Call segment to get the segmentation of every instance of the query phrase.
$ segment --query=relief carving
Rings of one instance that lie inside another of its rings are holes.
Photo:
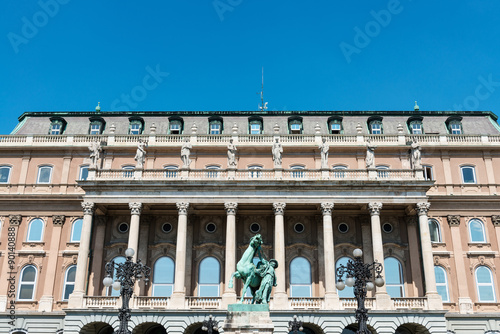
[[[460,216],[456,215],[450,215],[448,216],[447,217],[448,223],[450,227],[453,226],[459,226],[460,224]]]

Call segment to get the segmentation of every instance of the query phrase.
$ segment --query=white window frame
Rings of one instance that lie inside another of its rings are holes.
[[[89,165],[82,165],[81,167],[80,165],[79,172],[79,176],[78,180],[85,180],[89,177],[88,176]],[[85,170],[87,170],[87,178],[84,179],[82,175],[83,174],[83,170],[87,169]]]
[[[436,219],[430,218],[428,220],[428,224],[435,223],[436,227],[437,225],[438,240],[436,241],[432,241],[432,238],[431,241],[433,243],[441,243],[442,241],[441,228],[439,223]],[[429,227],[429,232],[430,230],[430,225]]]
[[[139,135],[141,134],[142,126],[140,123],[140,122],[135,121],[130,124],[130,134],[133,135]]]
[[[264,168],[260,165],[250,165],[248,168],[249,172],[248,173],[249,178],[254,179],[263,177],[262,176],[262,171],[260,171]]]
[[[454,123],[450,123],[450,134],[457,135],[463,134],[462,133],[462,128],[461,124],[457,122],[452,122]]]
[[[204,168],[207,169],[206,173],[206,177],[212,179],[214,179],[219,178],[220,174],[220,171],[221,167],[217,165],[208,165]]]
[[[424,179],[427,180],[434,180],[434,176],[433,167],[429,165],[423,165]]]
[[[59,135],[61,134],[62,124],[58,123],[52,123],[51,125],[50,134],[53,135]]]
[[[401,283],[397,284],[393,283],[387,283],[387,277],[386,280],[386,287],[390,286],[393,287],[399,287],[399,288],[401,292],[401,297],[394,297],[397,298],[404,298],[405,296],[405,287],[404,272],[404,268],[402,263],[400,260],[393,256],[389,256],[385,258],[384,259],[384,267],[386,267],[385,264],[385,260],[391,258],[395,260],[399,263],[400,268],[400,272],[398,274],[400,275],[400,279]],[[387,271],[386,273],[386,278],[387,276]]]
[[[301,134],[301,123],[298,122],[294,122],[290,124],[290,133],[293,134]]]
[[[34,300],[36,293],[36,286],[38,275],[38,270],[36,266],[30,264],[25,266],[24,266],[20,274],[19,284],[18,285],[17,300],[22,301],[30,301]],[[31,285],[33,286],[33,290],[32,295],[30,299],[22,299],[20,298],[21,290],[22,285]],[[35,269],[35,277],[33,282],[24,282],[23,279],[23,275],[25,270],[30,267],[31,267]]]
[[[90,125],[90,135],[100,135],[101,133],[101,124],[99,123],[95,123]]]
[[[210,287],[216,287],[217,289],[217,296],[215,297],[220,297],[220,293],[221,273],[221,264],[219,260],[216,257],[212,256],[207,256],[201,260],[199,265],[198,268],[198,277],[197,282],[198,286],[197,291],[198,296],[202,297],[204,297],[200,295],[201,289],[203,286]],[[219,268],[219,283],[200,283],[200,279],[201,269],[202,262],[208,258],[212,258],[216,260],[218,264]],[[206,297],[209,298],[211,297]]]
[[[484,303],[488,302],[489,303],[495,303],[496,301],[496,293],[495,289],[494,278],[492,272],[492,271],[489,267],[484,265],[479,265],[481,266],[476,267],[474,274],[475,281],[476,285],[477,297],[478,301]],[[480,268],[485,268],[489,271],[490,279],[491,283],[479,283],[477,277],[477,273]],[[493,300],[481,300],[479,288],[481,286],[490,286],[492,290]]]
[[[291,173],[291,177],[294,178],[298,179],[302,179],[306,177],[305,166],[303,165],[292,165],[291,167],[290,165]]]
[[[254,123],[250,124],[250,134],[261,134],[261,124],[259,123]]]
[[[469,234],[469,239],[471,243],[485,243],[487,242],[486,235],[486,231],[484,222],[482,220],[475,218],[471,218],[473,219],[470,219],[467,225]],[[481,225],[482,229],[482,235],[483,239],[480,241],[473,241],[472,238],[472,233],[471,224],[476,222],[479,223]]]
[[[0,180],[0,184],[8,184],[10,183],[10,179],[12,170],[12,166],[6,165],[0,165],[0,170],[3,169],[7,169],[8,171],[8,176],[6,181],[5,182],[1,182]]]
[[[463,184],[477,184],[477,179],[475,170],[475,166],[471,165],[462,165],[464,166],[460,166],[460,172]],[[464,178],[464,174],[463,173],[465,169],[472,169],[473,179],[474,179],[473,182],[465,182]]]
[[[153,268],[152,290],[152,296],[155,297],[156,297],[155,292],[155,287],[171,287],[173,294],[173,289],[175,281],[175,260],[168,256],[161,256],[156,260],[154,265]],[[173,264],[173,270],[174,270],[172,274],[173,279],[173,283],[155,283],[154,280],[154,270],[158,269],[156,267],[156,266],[159,260],[163,259],[161,258],[167,258],[171,260]]]
[[[414,134],[423,134],[423,127],[421,122],[413,122],[409,125],[411,125],[411,133]]]
[[[72,243],[79,243],[81,240],[81,230],[80,233],[80,240],[76,240],[74,237],[75,224],[79,221],[81,221],[81,225],[83,229],[83,220],[82,218],[78,218],[73,221],[71,230],[70,241]]]
[[[69,299],[69,295],[68,294],[68,298],[65,298],[67,288],[69,287],[67,286],[73,286],[74,289],[74,287],[76,279],[76,265],[71,265],[66,269],[64,277],[64,283],[63,287],[62,300],[65,301]],[[71,282],[68,282],[67,278],[68,278],[69,271],[74,268],[75,272],[75,281]]]
[[[167,165],[165,166],[164,167],[165,173],[165,177],[170,179],[171,178],[177,178],[178,173],[178,169],[179,169],[177,165]]]
[[[134,174],[134,172],[135,166],[131,165],[124,165],[126,166],[122,166],[123,176],[125,178],[133,178]]]
[[[220,122],[211,122],[210,125],[210,134],[214,135],[218,135],[221,134],[221,126]]]
[[[43,219],[39,218],[35,218],[31,220],[28,225],[28,229],[26,238],[26,242],[42,242],[43,240],[44,233],[45,227],[45,222]],[[41,222],[42,226],[42,227],[39,240],[34,240],[30,239],[30,234],[34,221]]]
[[[439,287],[446,287],[447,299],[442,299],[442,301],[445,302],[449,302],[450,300],[450,295],[448,282],[447,273],[445,269],[442,266],[436,265],[434,267],[435,272],[438,267],[440,271],[441,269],[444,273],[445,282],[443,283],[438,283],[436,279],[436,286]],[[440,297],[442,298],[442,296]]]
[[[312,296],[312,266],[310,261],[306,258],[302,256],[298,256],[294,258],[293,258],[291,262],[290,263],[290,279],[289,277],[290,285],[290,297],[294,297],[293,291],[295,286],[296,287],[300,287],[302,288],[306,287],[308,288],[309,296],[301,296],[298,298],[311,298]],[[306,260],[309,265],[309,271],[311,276],[310,279],[311,284],[292,284],[292,274],[293,276],[292,264],[294,260],[299,259],[297,258],[301,258]]]
[[[370,133],[373,134],[382,134],[383,132],[382,127],[382,123],[379,121],[372,121],[370,124]]]
[[[51,182],[52,174],[53,170],[53,166],[49,165],[42,165],[38,167],[37,184],[50,184]],[[42,169],[46,169],[44,168],[50,169],[49,180],[46,182],[42,182],[40,179]]]

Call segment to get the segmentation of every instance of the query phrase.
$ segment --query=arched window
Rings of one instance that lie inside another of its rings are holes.
[[[35,266],[31,265],[26,265],[22,270],[20,276],[18,296],[18,300],[34,300],[34,296],[37,274],[37,270]]]
[[[387,257],[384,261],[385,272],[386,278],[386,283],[387,293],[392,297],[390,298],[404,297],[404,289],[403,272],[401,263],[396,258],[392,257]]]
[[[304,173],[305,166],[301,165],[294,165],[292,166],[291,167],[292,171],[291,174],[292,178],[304,178],[305,176],[305,171]]]
[[[164,167],[165,171],[165,174],[166,178],[176,178],[178,173],[178,166],[174,165],[168,165]]]
[[[113,287],[108,287],[107,291],[107,295],[110,296],[119,296],[120,294],[120,290],[115,290],[111,288]],[[125,263],[126,259],[122,256],[117,256],[119,257],[115,257],[112,261],[117,264],[121,264]],[[114,269],[112,279],[113,277],[113,282],[116,278],[116,269]]]
[[[470,240],[471,242],[484,243],[486,242],[486,239],[484,225],[482,221],[478,219],[471,219],[469,222],[469,228]]]
[[[435,273],[436,285],[438,293],[441,297],[443,302],[449,302],[449,292],[448,288],[447,275],[445,269],[440,266],[435,266],[434,269]]]
[[[344,170],[348,169],[347,168],[347,166],[343,165],[335,165],[337,166],[333,166],[333,174],[334,178],[345,178],[346,174]]]
[[[28,229],[27,237],[26,241],[29,242],[41,242],[42,240],[44,225],[44,221],[41,219],[37,218],[30,221]]]
[[[64,284],[63,293],[63,300],[67,300],[69,299],[69,295],[73,292],[74,288],[76,272],[76,265],[71,265],[66,271]]]
[[[53,170],[52,166],[39,166],[38,170],[37,183],[40,184],[47,184],[51,182],[52,168]]]
[[[131,165],[127,165],[122,167],[123,172],[122,176],[125,178],[132,178],[134,176],[134,172],[135,166]]]
[[[80,242],[83,219],[78,219],[74,221],[72,226],[70,242]]]
[[[11,166],[0,166],[0,183],[9,183],[10,178]]]
[[[218,178],[220,174],[219,169],[220,171],[220,166],[216,165],[209,165],[205,167],[208,171],[206,173],[206,177],[209,178]]]
[[[249,171],[249,178],[258,178],[262,177],[262,166],[260,165],[252,165],[248,167]]]
[[[354,291],[353,287],[344,286],[346,287],[342,290],[337,290],[340,298],[354,298]],[[336,265],[336,270],[340,265],[347,266],[347,262],[352,259],[348,257],[342,257],[337,260]],[[337,276],[336,278],[336,283],[337,281]],[[345,282],[345,277],[343,279]]]
[[[170,297],[173,291],[174,278],[175,266],[174,261],[169,257],[160,257],[155,263],[153,271],[153,288],[152,295],[155,297]]]
[[[378,178],[388,178],[389,176],[389,172],[387,171],[389,168],[389,166],[383,165],[378,165],[377,167],[376,165],[377,173]]]
[[[220,278],[220,266],[219,262],[216,258],[212,257],[205,257],[201,262],[199,267],[198,282],[198,296],[203,297],[215,297],[219,296]]]
[[[461,166],[462,183],[469,184],[474,184],[477,182],[476,179],[475,169],[474,166]]]
[[[291,261],[290,266],[290,285],[291,297],[312,297],[312,285],[311,270],[311,266],[309,262],[306,258],[302,257],[296,257]]]
[[[441,237],[440,226],[438,222],[434,219],[429,219],[428,222],[431,240],[431,242],[437,242],[435,243],[441,242]]]
[[[484,266],[478,266],[475,272],[476,282],[478,294],[478,300],[481,302],[495,302],[495,295],[493,277],[491,271],[488,267]]]

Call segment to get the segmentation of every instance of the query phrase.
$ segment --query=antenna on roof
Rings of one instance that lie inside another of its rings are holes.
[[[267,106],[268,102],[266,102],[264,103],[263,93],[264,81],[264,71],[262,66],[262,82],[260,96],[261,94],[261,105],[259,106],[259,110],[262,111],[263,111],[267,110]]]

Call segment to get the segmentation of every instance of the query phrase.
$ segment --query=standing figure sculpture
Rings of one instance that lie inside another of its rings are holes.
[[[228,151],[227,150],[228,160],[228,167],[233,168],[237,167],[236,166],[236,153],[237,149],[235,144],[233,143],[233,139],[230,139],[230,141],[227,147]]]
[[[328,168],[328,163],[329,149],[329,145],[326,141],[326,137],[322,139],[322,144],[319,145],[320,152],[321,156],[321,168],[326,169],[324,168]]]
[[[146,152],[145,148],[147,147],[147,143],[139,139],[139,140],[136,152],[134,159],[136,162],[136,168],[143,168],[145,160]]]
[[[262,265],[258,268],[256,270],[260,277],[262,278],[259,289],[257,291],[254,296],[255,303],[260,304],[262,303],[265,304],[269,303],[271,295],[272,287],[277,286],[276,276],[275,273],[275,269],[278,268],[278,263],[274,258],[267,262],[265,259],[261,259]]]
[[[185,142],[182,146],[181,151],[181,159],[183,163],[183,168],[189,168],[191,162],[190,158],[191,148],[192,150],[192,145],[190,142],[189,138],[186,138]]]
[[[100,154],[102,150],[101,143],[97,140],[96,140],[92,142],[91,143],[88,148],[89,148],[90,152],[90,157],[91,161],[90,168],[97,168],[99,159],[100,159]]]
[[[272,148],[272,156],[275,168],[281,168],[282,164],[282,157],[283,149],[282,145],[279,141],[279,138],[276,138]]]
[[[375,158],[374,153],[376,146],[371,144],[371,143],[370,139],[367,139],[367,144],[366,163],[366,168],[375,168]]]
[[[411,146],[411,165],[412,169],[418,169],[422,168],[421,161],[421,147],[420,145],[414,137]]]

